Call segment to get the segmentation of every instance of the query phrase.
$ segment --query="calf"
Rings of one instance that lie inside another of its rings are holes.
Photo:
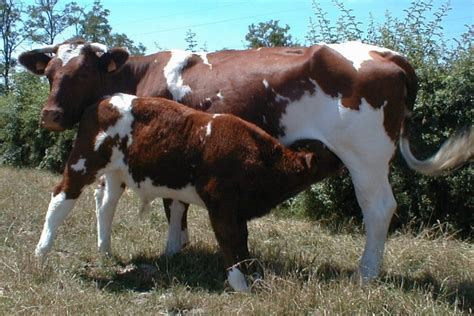
[[[202,206],[207,208],[214,233],[223,252],[230,285],[237,291],[248,291],[248,286],[238,264],[249,257],[247,242],[247,221],[265,214],[282,201],[294,195],[315,181],[325,177],[324,159],[319,161],[314,153],[288,150],[275,139],[254,125],[231,115],[208,114],[191,109],[172,101],[160,98],[140,98],[124,94],[117,94],[87,109],[81,119],[77,137],[63,174],[63,179],[54,189],[41,236],[35,252],[41,258],[50,250],[58,228],[70,211],[85,186],[92,183],[100,176],[105,175],[105,190],[102,197],[97,198],[97,217],[113,216],[118,201],[126,185],[138,193],[144,207],[156,197],[168,198]]]

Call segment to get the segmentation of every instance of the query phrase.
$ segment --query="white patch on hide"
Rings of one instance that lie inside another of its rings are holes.
[[[112,96],[110,100],[110,105],[117,110],[118,110],[121,116],[118,120],[113,126],[109,126],[106,131],[99,132],[96,137],[94,147],[95,151],[97,151],[108,136],[112,138],[118,135],[121,139],[127,136],[127,146],[130,146],[133,140],[132,135],[132,122],[133,124],[132,106],[133,100],[136,99],[136,96],[125,94],[119,93]]]
[[[199,56],[203,61],[203,63],[209,66],[210,70],[212,70],[212,64],[209,63],[207,56],[208,53],[206,52],[195,52],[197,53],[193,53]]]
[[[266,89],[270,88],[269,87],[269,84],[267,80],[265,78],[262,82]]]
[[[224,99],[224,95],[223,97],[222,93],[220,89],[218,93],[217,92],[217,97],[221,100],[223,100]]]
[[[345,58],[353,63],[354,69],[359,70],[362,63],[374,59],[368,54],[372,51],[383,52],[391,52],[394,54],[398,55],[398,53],[387,49],[375,46],[362,43],[358,41],[350,41],[345,43],[335,44],[323,44],[335,50]]]
[[[77,172],[82,172],[84,174],[86,173],[86,169],[85,164],[86,160],[85,158],[81,158],[75,163],[77,164],[71,165],[71,169],[72,169]]]
[[[206,137],[210,136],[212,131],[212,121],[208,121],[210,122],[206,125]]]
[[[182,69],[186,66],[189,59],[193,53],[184,51],[176,50],[171,51],[171,55],[170,59],[165,67],[164,66],[163,72],[166,79],[168,89],[171,93],[175,101],[180,101],[184,96],[192,91],[190,87],[184,84],[182,76]]]

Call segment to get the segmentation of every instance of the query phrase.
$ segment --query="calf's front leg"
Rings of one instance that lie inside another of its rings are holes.
[[[66,193],[62,191],[52,193],[50,204],[49,204],[43,228],[40,239],[36,247],[35,251],[35,255],[40,258],[44,258],[45,256],[51,249],[59,227],[63,222],[74,206],[77,199],[68,198]]]

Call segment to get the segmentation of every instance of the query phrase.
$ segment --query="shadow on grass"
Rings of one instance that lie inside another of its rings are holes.
[[[81,269],[80,274],[81,278],[87,281],[94,282],[97,287],[101,289],[113,292],[131,291],[144,292],[149,291],[155,288],[169,288],[177,284],[185,285],[191,288],[198,288],[205,289],[210,292],[222,292],[225,288],[224,283],[226,279],[223,268],[224,264],[222,254],[211,252],[205,249],[197,249],[193,247],[189,247],[181,253],[169,258],[164,255],[152,256],[148,256],[138,255],[127,262],[117,257],[108,259],[108,261],[98,266],[88,265]]]
[[[474,282],[465,280],[459,282],[453,281],[440,282],[432,274],[427,273],[419,277],[411,277],[400,275],[388,274],[384,273],[380,278],[380,282],[383,284],[392,284],[406,292],[417,291],[421,290],[432,295],[433,300],[444,301],[452,305],[457,305],[460,311],[472,313],[474,309]]]
[[[178,284],[187,286],[191,289],[204,289],[210,292],[219,293],[224,291],[226,278],[224,271],[223,255],[219,252],[212,252],[207,249],[191,246],[181,253],[169,258],[163,255],[155,256],[137,256],[128,261],[117,258],[110,259],[101,266],[86,266],[80,271],[80,275],[84,280],[95,283],[98,288],[112,292],[134,291],[141,292],[157,289],[166,289]],[[384,273],[377,282],[381,284],[401,289],[406,292],[423,291],[431,294],[434,300],[444,301],[456,306],[462,311],[471,313],[474,308],[474,283],[470,281],[453,282],[440,282],[430,274],[426,274],[420,277],[414,277]],[[327,262],[319,265],[315,271],[312,265],[303,265],[297,262],[297,259],[273,257],[260,262],[264,272],[284,278],[291,275],[305,283],[311,278],[321,283],[329,283],[340,280],[346,280],[354,277],[356,272],[354,269],[345,269],[332,262]]]

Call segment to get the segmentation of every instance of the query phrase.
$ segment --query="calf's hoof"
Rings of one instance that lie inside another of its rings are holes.
[[[227,276],[229,284],[232,288],[234,290],[237,292],[249,293],[250,292],[250,288],[248,286],[245,276],[239,269],[235,267],[232,267],[227,270]]]

